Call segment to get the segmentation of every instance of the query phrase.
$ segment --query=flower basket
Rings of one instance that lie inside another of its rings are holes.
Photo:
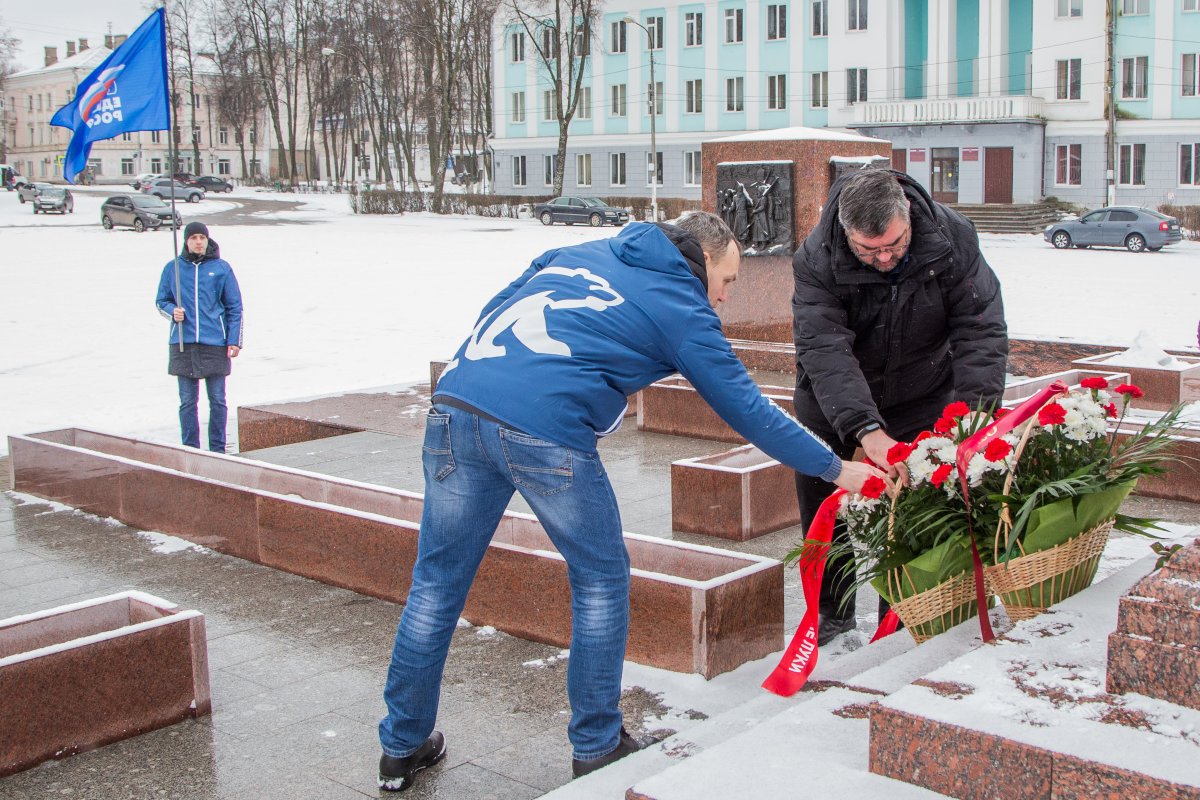
[[[1028,620],[1042,613],[1049,607],[1087,588],[1094,580],[1100,559],[1114,524],[1112,519],[1048,549],[1025,554],[1023,546],[1021,555],[1000,564],[985,567],[985,577],[990,591],[999,597],[1012,621]]]
[[[906,563],[875,578],[870,581],[882,597],[887,600],[914,639],[919,644],[977,615],[976,589],[968,540],[963,534],[945,541]]]

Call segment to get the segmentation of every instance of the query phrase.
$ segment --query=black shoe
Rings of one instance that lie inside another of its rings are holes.
[[[434,731],[418,750],[406,757],[398,758],[383,754],[380,759],[378,784],[380,789],[387,791],[403,791],[410,786],[416,773],[437,763],[445,757],[446,751],[444,736],[439,731]]]
[[[857,622],[855,616],[845,617],[839,617],[831,615],[820,615],[818,627],[818,646],[824,646],[842,633],[855,629]]]
[[[573,777],[577,778],[592,772],[620,759],[649,745],[641,742],[631,736],[622,726],[618,744],[615,750],[598,758],[586,760],[572,759],[572,769]]]

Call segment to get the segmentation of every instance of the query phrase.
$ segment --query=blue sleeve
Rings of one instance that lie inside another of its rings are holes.
[[[226,323],[226,344],[243,348],[243,309],[240,288],[234,273],[231,268],[223,284],[221,301],[225,311]]]
[[[723,336],[714,315],[711,323],[685,340],[676,352],[676,367],[720,417],[741,435],[768,455],[798,472],[832,481],[841,473],[841,461],[826,444],[785,411],[763,395]]]
[[[172,262],[165,266],[161,275],[156,298],[156,305],[160,313],[166,318],[173,321],[172,315],[176,305],[174,293]]]
[[[503,290],[492,298],[485,306],[477,319],[476,324],[486,318],[521,288],[539,271],[546,266],[555,255],[559,252],[558,248],[546,252],[533,261],[529,268],[520,275]]]

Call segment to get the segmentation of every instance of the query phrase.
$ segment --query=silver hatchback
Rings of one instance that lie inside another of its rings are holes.
[[[1182,233],[1178,220],[1150,209],[1131,207],[1108,207],[1087,213],[1079,219],[1062,220],[1044,228],[1044,239],[1059,249],[1072,247],[1085,248],[1093,246],[1123,247],[1132,252],[1150,251],[1155,252],[1167,245],[1182,241]]]

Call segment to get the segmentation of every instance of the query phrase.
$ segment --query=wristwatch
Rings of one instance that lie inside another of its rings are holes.
[[[865,436],[873,431],[881,429],[881,424],[874,422],[872,422],[863,426],[855,433],[855,439],[861,444],[862,440]]]

